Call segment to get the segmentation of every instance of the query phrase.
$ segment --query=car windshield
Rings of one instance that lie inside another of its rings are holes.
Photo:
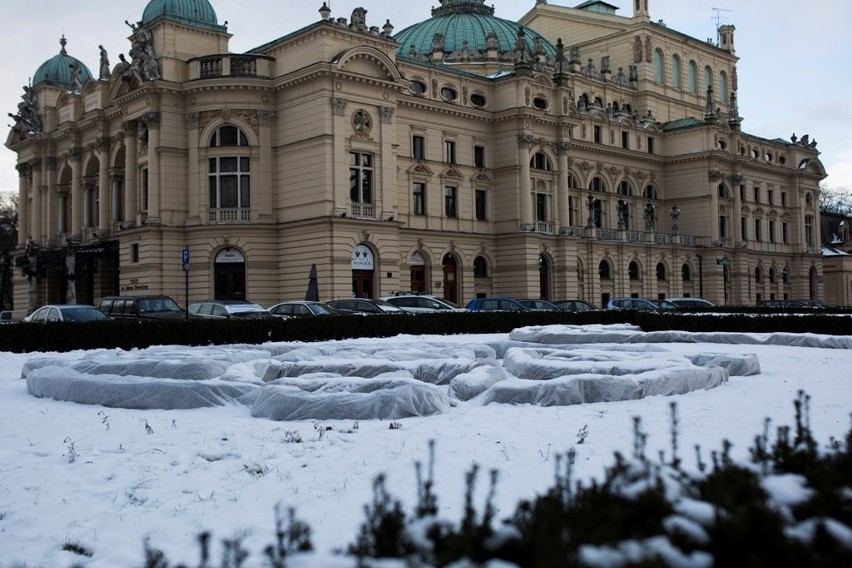
[[[335,313],[331,308],[323,304],[319,303],[320,304],[310,304],[310,310],[316,315],[330,315]]]
[[[110,319],[97,309],[91,308],[80,307],[78,308],[64,308],[62,311],[64,321],[82,322],[85,321],[97,321],[106,320]]]
[[[153,298],[147,299],[138,300],[137,304],[139,313],[161,312],[180,311],[180,309],[174,300],[170,298]]]

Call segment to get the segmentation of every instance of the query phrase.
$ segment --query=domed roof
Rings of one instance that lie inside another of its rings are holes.
[[[147,25],[158,19],[163,18],[192,25],[200,25],[206,27],[219,27],[217,16],[215,11],[208,0],[150,0],[143,13],[142,20],[143,24]]]
[[[488,35],[493,32],[496,38],[498,52],[508,52],[516,49],[519,30],[524,29],[527,48],[534,54],[538,43],[548,58],[553,58],[556,53],[555,47],[538,33],[516,22],[494,16],[494,8],[484,4],[484,0],[441,0],[441,7],[433,8],[431,19],[408,27],[396,34],[394,38],[399,44],[398,55],[405,57],[413,51],[420,55],[432,54],[435,34],[443,34],[443,52],[452,52],[463,49],[466,40],[468,50],[484,52],[488,49]]]
[[[59,54],[54,56],[42,64],[37,70],[32,80],[32,86],[36,87],[42,84],[46,84],[65,89],[71,89],[73,86],[71,64],[77,64],[81,69],[80,79],[82,84],[93,77],[87,66],[77,59],[67,54],[65,47],[67,41],[63,35],[60,41],[61,49]]]

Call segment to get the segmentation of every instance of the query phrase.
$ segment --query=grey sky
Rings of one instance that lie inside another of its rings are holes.
[[[806,4],[797,0],[649,0],[652,20],[663,20],[670,28],[702,40],[714,38],[717,13],[722,23],[736,25],[735,45],[738,58],[739,106],[745,132],[770,139],[808,134],[818,141],[821,158],[829,173],[824,186],[852,188],[852,110],[848,95],[852,90],[852,32],[852,3],[847,0],[814,0]],[[24,86],[42,63],[60,51],[59,39],[64,32],[69,54],[83,61],[97,77],[100,43],[107,49],[112,65],[129,49],[127,21],[139,21],[148,0],[91,0],[77,4],[61,0],[31,0],[30,2],[0,2],[0,21],[6,25],[0,40],[0,112],[15,112]],[[243,52],[317,21],[322,0],[210,0],[221,23],[228,22],[231,52]],[[366,7],[368,24],[382,26],[388,18],[397,30],[427,19],[438,0],[331,0],[332,17],[348,17],[354,7]],[[17,191],[18,184],[14,153],[5,148],[0,149],[0,191]],[[490,0],[500,18],[517,20],[533,6],[536,0]],[[618,13],[628,17],[632,12],[630,0],[607,0],[621,8]],[[581,0],[549,0],[554,4],[574,6]],[[3,125],[3,142],[9,130]],[[568,46],[571,38],[562,38]]]

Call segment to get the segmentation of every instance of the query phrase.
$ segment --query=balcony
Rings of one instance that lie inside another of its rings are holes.
[[[269,77],[273,60],[269,57],[256,55],[242,55],[223,54],[219,55],[212,55],[194,59],[189,61],[189,79],[209,79],[233,77]]]
[[[208,224],[242,224],[251,223],[251,212],[250,208],[218,208],[218,209],[208,209]]]
[[[360,218],[375,219],[375,208],[373,204],[369,203],[351,203],[351,216],[355,218]]]
[[[554,234],[556,231],[556,226],[553,222],[548,222],[536,221],[534,227],[535,232],[547,234]]]

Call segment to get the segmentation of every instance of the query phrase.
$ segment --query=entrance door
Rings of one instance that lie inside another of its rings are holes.
[[[443,266],[444,281],[443,279],[444,299],[458,304],[457,263],[455,257],[451,254],[446,254],[442,262]]]
[[[374,298],[373,291],[373,271],[352,270],[352,290],[355,298]]]
[[[218,300],[246,300],[246,294],[245,257],[237,249],[225,248],[217,254],[214,264],[214,298]]]

